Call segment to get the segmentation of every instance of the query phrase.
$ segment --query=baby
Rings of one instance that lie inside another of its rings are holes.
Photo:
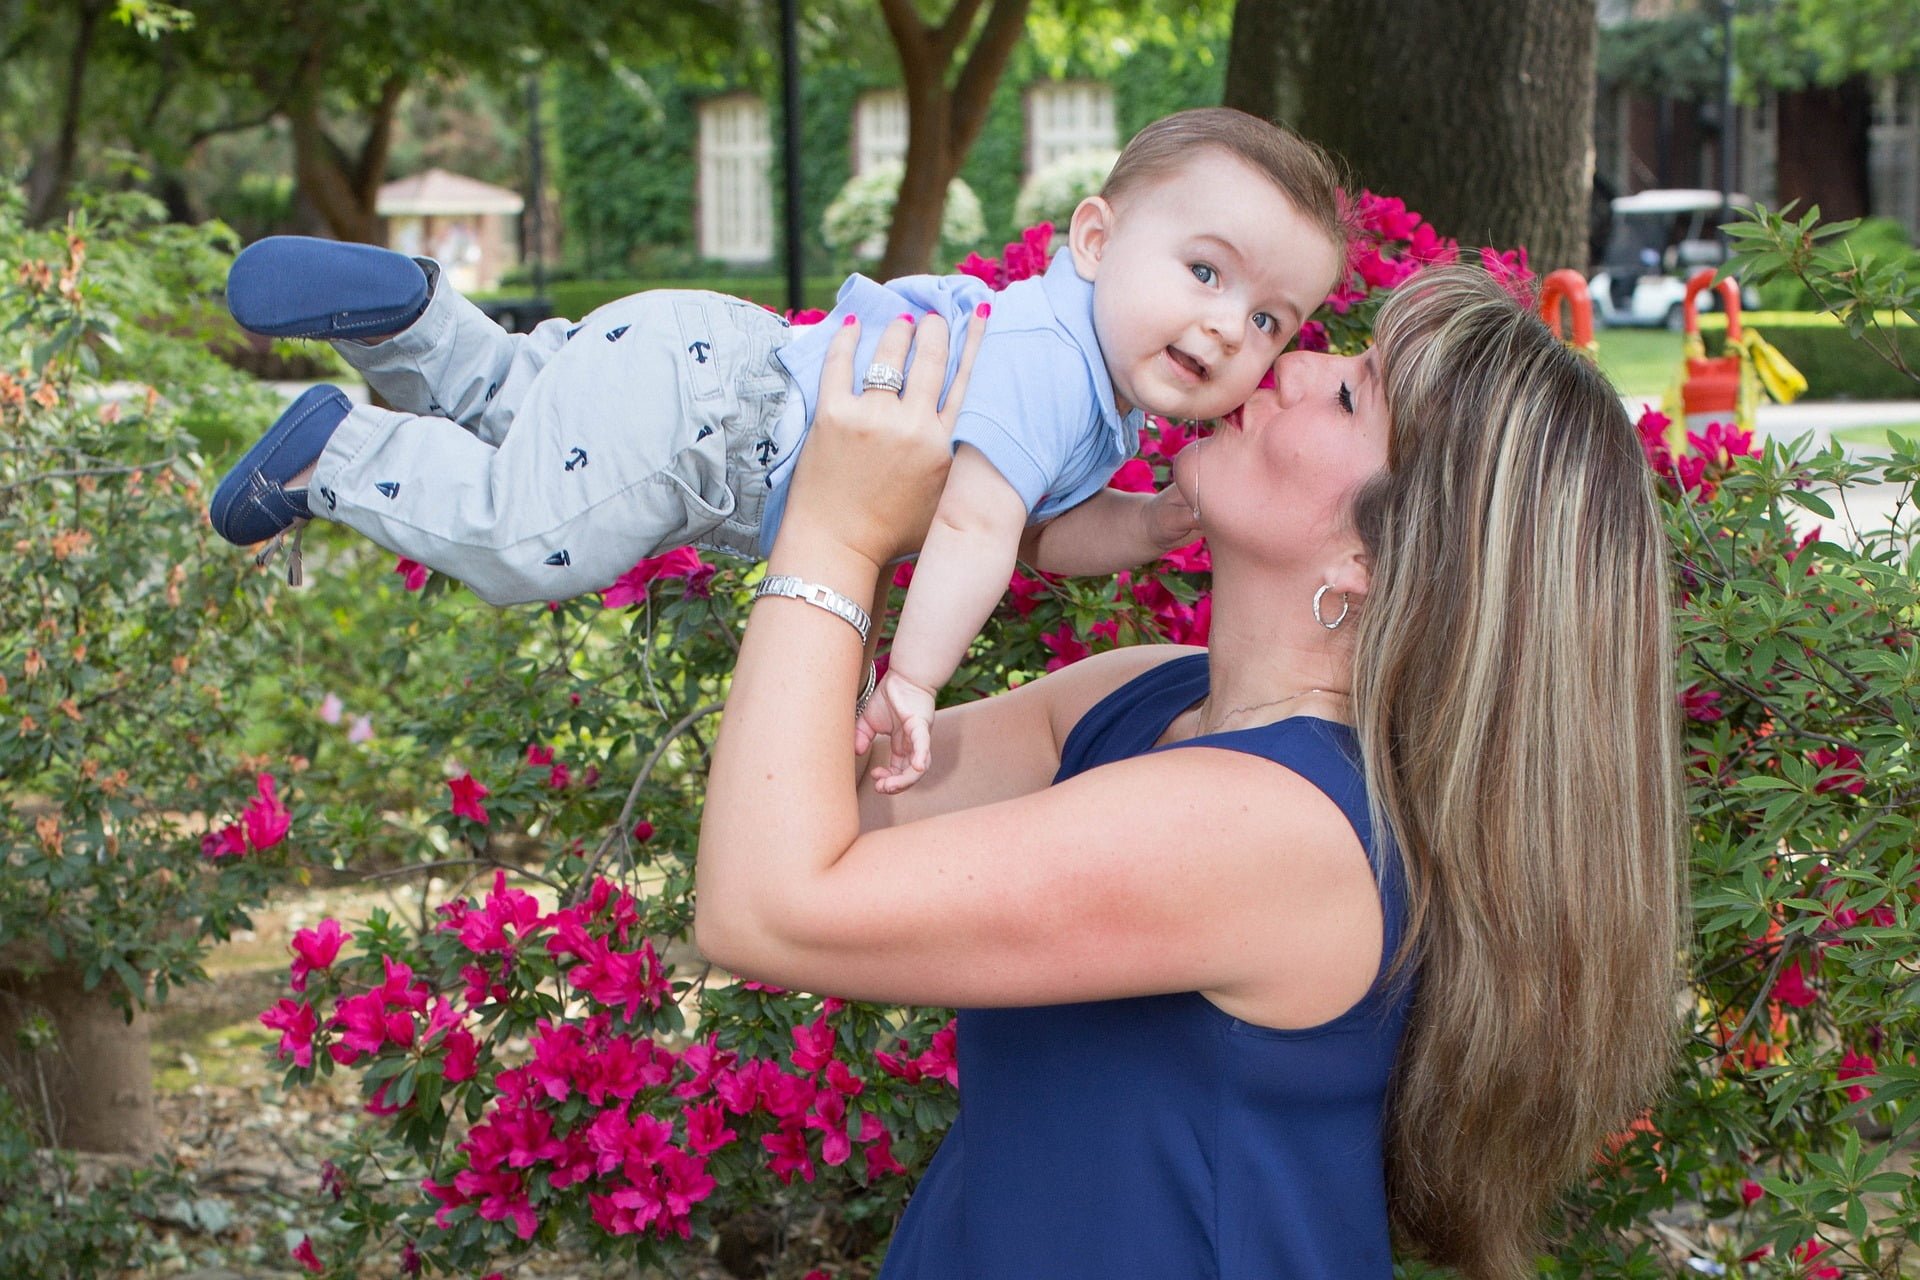
[[[228,305],[243,328],[272,336],[326,337],[395,410],[353,406],[338,389],[318,386],[297,399],[216,488],[209,513],[217,533],[243,546],[273,538],[313,516],[345,523],[386,548],[462,580],[492,604],[564,598],[603,588],[640,559],[686,544],[758,559],[772,548],[795,459],[812,420],[828,342],[850,317],[862,323],[855,363],[864,388],[898,390],[902,372],[872,361],[887,322],[937,312],[952,328],[950,383],[967,324],[992,315],[953,436],[955,457],[894,638],[887,676],[859,711],[856,750],[888,734],[891,760],[873,770],[881,791],[902,791],[927,769],[933,703],[1005,589],[1025,530],[1051,520],[1036,556],[1044,571],[1105,574],[1143,563],[1193,534],[1187,500],[1173,488],[1148,498],[1104,488],[1136,448],[1145,412],[1180,420],[1214,420],[1240,407],[1333,285],[1345,255],[1335,176],[1324,154],[1283,129],[1227,108],[1178,112],[1147,127],[1120,154],[1102,190],[1074,210],[1068,240],[1045,274],[994,293],[972,276],[912,276],[882,284],[854,275],[820,325],[795,328],[755,304],[705,292],[655,290],[610,302],[577,324],[553,319],[526,335],[507,334],[439,278],[438,265],[374,247],[292,237],[265,239],[240,254],[228,281]]]

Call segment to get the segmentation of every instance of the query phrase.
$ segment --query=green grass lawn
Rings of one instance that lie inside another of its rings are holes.
[[[1833,439],[1843,444],[1873,449],[1887,447],[1893,437],[1898,437],[1910,444],[1920,444],[1920,421],[1903,423],[1852,427],[1837,429],[1832,434]]]
[[[1597,331],[1600,366],[1624,396],[1659,396],[1674,381],[1682,356],[1682,335],[1661,329],[1610,328]]]

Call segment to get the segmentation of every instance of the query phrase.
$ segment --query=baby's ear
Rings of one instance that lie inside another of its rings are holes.
[[[1097,195],[1084,198],[1075,209],[1069,224],[1069,243],[1077,275],[1089,282],[1095,280],[1099,263],[1113,230],[1115,210],[1105,198]]]

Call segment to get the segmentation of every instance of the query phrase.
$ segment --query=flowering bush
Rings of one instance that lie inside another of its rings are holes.
[[[143,1024],[125,1018],[200,974],[202,949],[248,923],[247,910],[285,870],[286,799],[302,762],[248,741],[245,696],[283,646],[269,618],[276,602],[263,576],[209,537],[195,431],[232,415],[259,416],[273,400],[207,354],[195,305],[217,288],[232,250],[224,232],[163,225],[159,206],[133,196],[89,201],[60,229],[26,229],[17,191],[0,189],[0,570],[0,898],[0,1085],[15,1091],[0,1113],[0,1200],[11,1207],[0,1223],[0,1273],[70,1276],[127,1265],[128,1230],[111,1192],[94,1205],[50,1146],[142,1151],[158,1145]],[[88,1053],[63,1052],[61,1040],[85,1033]]]
[[[1022,184],[1015,202],[1014,218],[1017,225],[1029,226],[1045,222],[1065,227],[1080,200],[1099,193],[1119,153],[1112,149],[1095,149],[1065,156],[1035,171]]]
[[[830,248],[863,264],[876,263],[884,252],[886,237],[905,170],[903,161],[876,164],[866,172],[852,177],[833,198],[822,215],[821,235]],[[942,217],[940,238],[944,247],[977,243],[985,234],[984,212],[977,196],[965,182],[955,177],[949,182]]]

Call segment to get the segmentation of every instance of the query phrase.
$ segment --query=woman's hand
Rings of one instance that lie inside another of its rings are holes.
[[[924,540],[951,460],[951,435],[986,321],[978,312],[968,327],[966,345],[943,408],[939,399],[949,351],[948,325],[931,312],[917,323],[905,316],[889,324],[874,353],[874,363],[904,370],[910,349],[915,359],[904,390],[897,395],[882,388],[852,391],[858,324],[850,319],[828,349],[814,422],[799,459],[780,537],[828,538],[879,566],[919,548]]]

